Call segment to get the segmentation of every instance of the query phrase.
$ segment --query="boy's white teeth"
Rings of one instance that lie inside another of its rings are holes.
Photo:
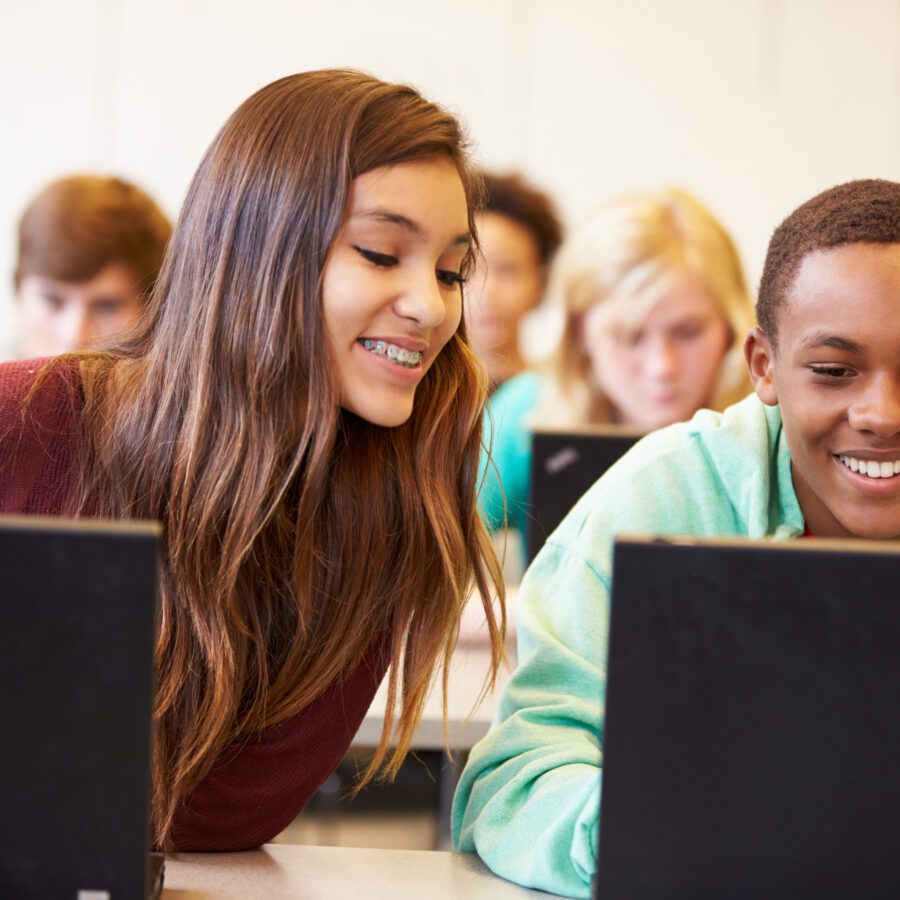
[[[422,360],[422,353],[418,351],[412,351],[384,341],[365,338],[358,342],[367,350],[403,367],[412,368],[416,367]]]
[[[900,473],[900,460],[883,462],[871,460],[865,460],[845,455],[838,456],[842,463],[853,471],[871,478],[889,478]]]

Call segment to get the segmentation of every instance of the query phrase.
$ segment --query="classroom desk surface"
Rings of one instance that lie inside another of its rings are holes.
[[[490,661],[490,650],[484,645],[468,644],[459,646],[453,656],[448,688],[448,719],[451,750],[468,751],[488,731],[499,694],[509,677],[511,669],[503,667],[498,675],[496,690],[475,707],[475,701],[482,689]],[[441,688],[437,682],[427,699],[422,718],[413,738],[412,747],[417,750],[444,750],[446,745],[443,726]],[[387,686],[386,681],[378,691],[352,743],[355,748],[376,747],[380,737],[386,700]]]
[[[521,900],[556,896],[519,887],[492,874],[475,855],[433,851],[383,850],[292,845],[266,845],[259,850],[237,853],[209,854],[181,854],[166,860],[164,900],[325,900],[360,897],[370,900],[429,900],[465,898],[469,900]]]

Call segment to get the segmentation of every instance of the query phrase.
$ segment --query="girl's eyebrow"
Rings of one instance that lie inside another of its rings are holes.
[[[399,226],[419,238],[426,237],[426,231],[420,224],[408,217],[385,208],[378,207],[373,209],[360,211],[356,217]],[[469,231],[458,235],[450,242],[450,246],[462,245],[469,246],[472,242],[472,237]]]
[[[812,350],[821,347],[826,347],[846,352],[860,355],[864,352],[864,348],[858,343],[850,339],[835,335],[822,331],[818,331],[813,333],[802,340],[800,346],[800,350]]]

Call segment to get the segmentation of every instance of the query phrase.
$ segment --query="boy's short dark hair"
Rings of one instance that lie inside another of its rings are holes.
[[[14,280],[17,289],[23,277],[36,275],[67,282],[82,282],[93,278],[109,263],[123,263],[133,271],[142,294],[148,293],[157,277],[171,232],[171,225],[154,201],[138,187],[121,179],[86,175],[76,175],[57,180],[47,186],[31,200],[20,218]]]
[[[783,303],[804,258],[811,253],[847,244],[860,243],[900,243],[900,183],[878,179],[851,181],[826,190],[800,206],[777,227],[769,243],[756,306],[757,318],[760,326],[775,346],[777,336],[776,312]]]
[[[531,185],[520,175],[483,173],[485,196],[481,212],[492,212],[506,216],[522,226],[531,233],[537,245],[540,264],[547,265],[562,241],[563,231],[554,203],[549,196]]]

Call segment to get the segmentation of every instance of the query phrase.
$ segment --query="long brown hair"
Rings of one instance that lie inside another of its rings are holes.
[[[165,847],[178,803],[201,779],[227,744],[295,714],[361,661],[373,641],[382,640],[390,653],[389,700],[381,741],[364,782],[380,771],[393,775],[408,748],[433,676],[443,660],[444,683],[464,601],[473,584],[484,598],[503,593],[499,570],[475,507],[486,377],[467,345],[462,326],[419,384],[410,421],[395,429],[379,428],[340,409],[322,317],[321,282],[326,258],[343,221],[352,179],[377,167],[445,155],[456,163],[468,196],[471,228],[474,189],[457,120],[406,86],[386,84],[356,72],[329,70],[288,76],[258,91],[239,107],[212,142],[190,187],[145,318],[137,333],[120,346],[80,355],[90,455],[82,497],[102,516],[159,519],[164,528],[155,720],[153,812],[156,840]],[[484,600],[493,649],[491,678],[501,661],[505,616]]]

